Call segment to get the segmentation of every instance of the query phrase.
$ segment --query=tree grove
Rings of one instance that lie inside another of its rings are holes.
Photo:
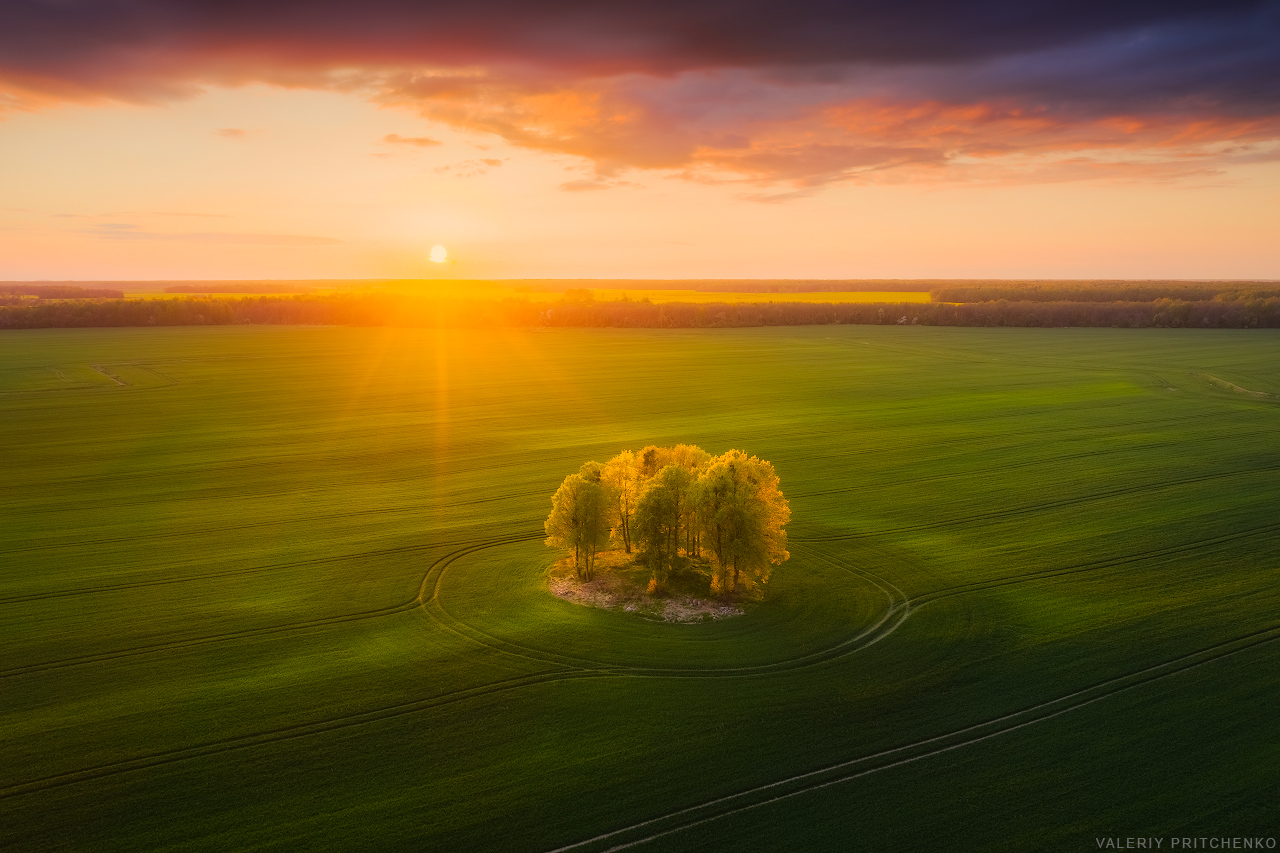
[[[552,511],[545,524],[548,546],[572,550],[574,570],[581,581],[593,579],[596,552],[612,543],[630,553],[635,550],[651,572],[650,591],[661,591],[672,571],[706,555],[712,572],[712,589],[723,594],[763,588],[773,567],[789,558],[784,527],[791,513],[780,489],[779,478],[769,462],[733,449],[715,458],[697,446],[683,444],[668,448],[649,446],[638,452],[624,451],[603,465],[589,461],[575,474],[567,476],[552,499]]]

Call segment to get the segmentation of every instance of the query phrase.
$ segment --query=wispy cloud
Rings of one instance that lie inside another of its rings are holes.
[[[438,146],[442,144],[440,141],[426,137],[403,137],[395,133],[391,133],[383,137],[382,142],[390,144],[401,144],[419,147],[427,147]]]
[[[559,186],[559,190],[570,192],[583,192],[599,190],[605,190],[620,187],[639,187],[637,183],[614,178],[592,177],[594,178],[580,179],[563,183]]]
[[[152,212],[128,212],[123,215],[136,216],[156,216],[186,218],[228,218],[228,214],[219,214],[199,212],[165,211],[154,211]]]
[[[490,169],[503,166],[503,160],[494,158],[481,158],[461,161],[437,167],[433,170],[438,174],[445,174],[457,177],[478,177],[488,174]]]
[[[161,217],[195,218],[228,218],[228,214],[185,211],[141,211],[133,210],[106,212],[95,214],[59,212],[27,208],[0,208],[8,211],[42,215],[57,218],[112,219],[116,218]]]
[[[300,247],[337,245],[344,241],[325,237],[279,234],[220,232],[160,232],[144,230],[135,224],[125,223],[101,223],[81,232],[109,240],[179,242],[206,244],[246,245]]]
[[[560,184],[559,189],[563,191],[572,192],[580,192],[610,189],[612,185],[604,181],[588,179],[581,179]]]

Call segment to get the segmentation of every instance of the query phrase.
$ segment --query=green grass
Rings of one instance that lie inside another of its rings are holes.
[[[445,332],[324,328],[190,328],[11,331],[0,335],[0,626],[0,850],[548,850],[622,830],[574,850],[597,851],[638,840],[635,850],[1088,850],[1099,836],[1274,836],[1280,828],[1280,641],[1280,401],[1231,391],[1205,376],[1275,393],[1280,336],[1271,332],[830,327],[709,331]],[[542,582],[553,556],[538,536],[554,488],[567,472],[628,447],[681,442],[746,450],[774,462],[793,508],[791,560],[775,572],[766,600],[740,618],[674,626],[570,604],[549,595]]]

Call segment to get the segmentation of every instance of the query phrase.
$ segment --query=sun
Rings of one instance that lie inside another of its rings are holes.
[[[447,249],[441,245],[434,245],[430,251],[430,260],[435,263],[445,263],[448,255]]]

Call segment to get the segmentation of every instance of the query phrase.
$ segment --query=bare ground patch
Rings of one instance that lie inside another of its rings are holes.
[[[548,579],[548,589],[558,597],[576,604],[610,610],[634,613],[643,617],[670,623],[697,623],[742,615],[746,612],[740,602],[675,589],[667,595],[651,595],[646,590],[648,575],[646,570],[616,552],[598,555],[596,577],[590,581],[578,581],[568,558],[552,566]],[[697,586],[696,578],[683,578],[687,583],[672,586]]]

